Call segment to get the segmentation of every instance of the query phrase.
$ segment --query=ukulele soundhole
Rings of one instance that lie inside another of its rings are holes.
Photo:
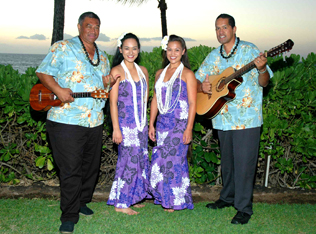
[[[221,92],[225,87],[226,83],[225,82],[225,77],[221,78],[217,84],[216,89],[217,92]]]

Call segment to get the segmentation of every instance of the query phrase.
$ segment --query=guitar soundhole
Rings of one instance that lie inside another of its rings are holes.
[[[218,83],[216,88],[217,92],[221,92],[224,88],[226,84],[225,81],[225,77],[223,77]]]
[[[54,101],[58,99],[58,97],[54,94],[53,93],[49,95],[51,95],[51,100],[55,100]]]

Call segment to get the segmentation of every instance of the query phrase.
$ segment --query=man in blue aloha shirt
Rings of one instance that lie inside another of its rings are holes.
[[[105,89],[111,78],[113,86],[117,78],[110,77],[110,66],[109,61],[105,53],[99,50],[95,42],[99,36],[100,24],[100,20],[98,16],[92,12],[87,12],[80,15],[78,24],[79,36],[73,38],[69,40],[59,41],[52,45],[49,52],[37,70],[36,73],[42,84],[56,95],[65,105],[61,107],[53,107],[48,111],[46,126],[55,161],[59,171],[61,195],[60,200],[60,206],[62,211],[60,233],[72,233],[74,229],[74,225],[79,221],[79,213],[83,215],[92,215],[93,211],[85,205],[91,201],[97,180],[100,163],[102,144],[102,138],[104,115],[102,110],[105,105],[106,100],[102,99],[86,98],[79,98],[73,99],[72,92],[90,92],[100,89]]]
[[[263,124],[262,111],[262,105],[263,87],[267,86],[273,74],[271,70],[267,65],[267,60],[254,44],[245,41],[241,41],[236,36],[236,30],[235,21],[233,17],[227,14],[222,14],[217,17],[215,24],[216,28],[216,35],[221,46],[213,50],[206,58],[195,74],[198,81],[198,92],[203,92],[207,94],[211,94],[211,84],[208,80],[208,75],[219,75],[227,68],[232,67],[237,70],[254,60],[256,66],[242,76],[243,82],[235,89],[236,97],[231,101],[225,104],[221,110],[212,120],[213,128],[217,130],[220,144],[223,187],[220,194],[220,198],[214,203],[207,204],[207,208],[218,209],[233,206],[237,209],[237,213],[233,218],[231,224],[247,224],[253,212],[252,209],[252,203],[253,187],[257,162],[261,125]]]

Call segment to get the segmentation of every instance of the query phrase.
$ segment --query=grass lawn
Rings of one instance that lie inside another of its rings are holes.
[[[248,224],[244,225],[234,225],[230,223],[232,218],[236,214],[236,210],[232,207],[221,210],[212,210],[205,208],[206,202],[196,203],[194,210],[185,210],[172,213],[165,212],[161,207],[147,201],[145,208],[137,209],[141,214],[134,216],[130,216],[120,213],[115,212],[113,206],[107,206],[105,202],[98,203],[90,203],[88,206],[94,210],[95,214],[91,217],[81,216],[79,222],[75,226],[74,234],[85,233],[83,234],[96,233],[205,233],[301,233],[316,233],[316,205],[304,204],[278,204],[274,205],[259,203],[254,203],[254,214]],[[16,200],[6,199],[0,199],[0,233],[59,233],[58,230],[60,223],[59,219],[61,212],[59,208],[59,201],[40,199],[20,199]]]

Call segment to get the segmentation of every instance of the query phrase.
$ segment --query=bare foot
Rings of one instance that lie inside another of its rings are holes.
[[[145,207],[145,204],[136,204],[132,206],[136,208],[141,208]]]
[[[175,211],[174,209],[164,209],[164,211],[171,213]]]
[[[130,208],[116,208],[115,206],[115,210],[116,212],[120,212],[130,215],[136,215],[140,213],[133,210]]]

